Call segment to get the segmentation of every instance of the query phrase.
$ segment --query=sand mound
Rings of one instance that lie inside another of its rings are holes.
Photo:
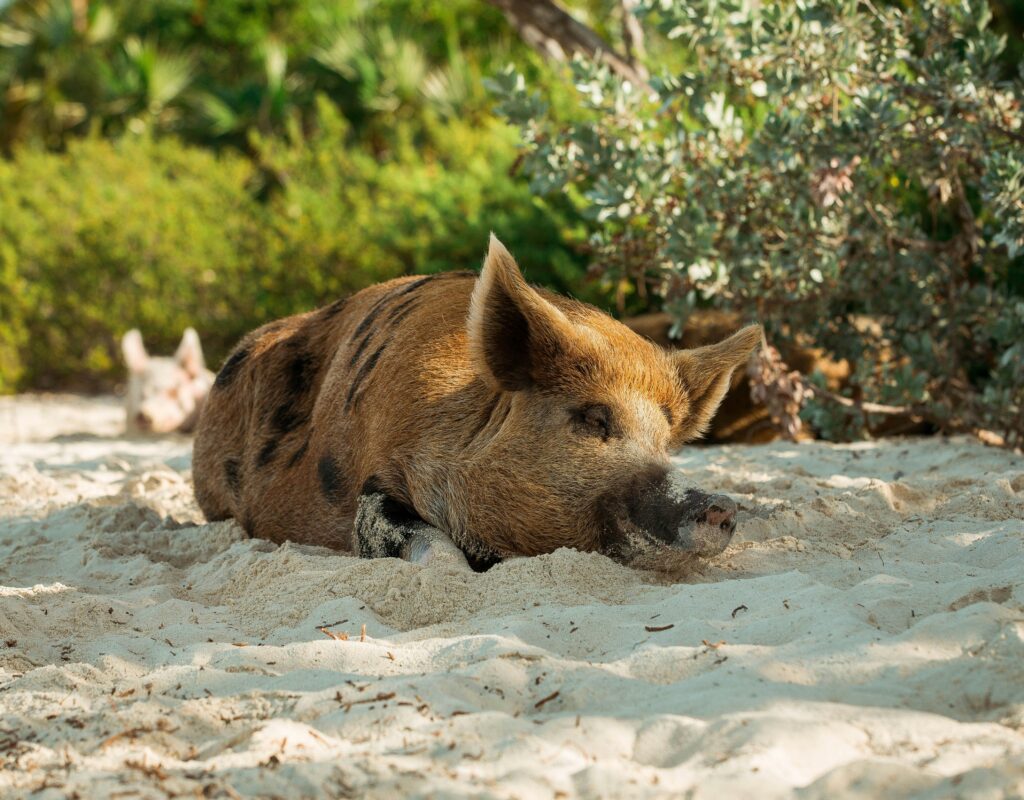
[[[1024,786],[1024,458],[962,440],[690,449],[677,465],[705,489],[730,493],[743,508],[735,545],[686,583],[666,584],[597,556],[567,551],[504,563],[484,574],[466,576],[391,560],[363,561],[324,549],[248,540],[234,522],[203,524],[191,494],[189,441],[120,439],[118,406],[111,401],[26,397],[0,400],[0,794],[7,796],[229,796],[664,797],[683,793],[712,797],[1022,796]]]

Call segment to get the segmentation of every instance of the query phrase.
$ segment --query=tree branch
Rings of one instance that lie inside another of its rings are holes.
[[[812,396],[816,396],[847,408],[852,408],[867,413],[895,416],[903,416],[913,419],[925,419],[925,409],[909,406],[897,406],[854,400],[840,395],[814,384],[805,377],[801,377],[801,381],[806,389]]]
[[[646,90],[651,90],[641,69],[631,63],[630,57],[618,53],[593,30],[577,20],[554,0],[486,0],[492,5],[502,10],[525,42],[547,58],[557,61],[566,61],[576,54],[582,54],[606,65],[621,77]]]
[[[648,76],[647,71],[642,62],[646,55],[643,30],[635,14],[636,0],[620,0],[622,32],[627,62],[646,80]]]

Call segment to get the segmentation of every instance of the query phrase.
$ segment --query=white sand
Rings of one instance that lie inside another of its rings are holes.
[[[1024,458],[963,440],[690,449],[677,462],[699,485],[733,495],[744,507],[735,544],[692,582],[666,586],[596,555],[568,552],[508,562],[483,575],[457,576],[392,560],[362,561],[320,549],[246,540],[234,522],[201,525],[189,484],[189,441],[119,439],[120,408],[107,402],[23,397],[0,400],[0,766],[3,797],[225,796],[642,797],[729,797],[1024,797]],[[334,640],[317,629],[323,625],[349,639]]]

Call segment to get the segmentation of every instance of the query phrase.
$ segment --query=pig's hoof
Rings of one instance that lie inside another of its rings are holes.
[[[403,557],[409,561],[421,565],[468,572],[472,570],[465,555],[448,536],[440,531],[435,529],[428,531],[418,532],[409,539],[404,548]]]

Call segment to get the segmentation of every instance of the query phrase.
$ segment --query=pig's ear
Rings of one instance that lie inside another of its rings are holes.
[[[123,336],[121,343],[122,353],[126,364],[131,372],[140,372],[145,370],[149,358],[144,346],[141,332],[137,329],[132,329]]]
[[[478,372],[496,387],[511,391],[521,390],[542,381],[545,373],[552,370],[556,361],[569,350],[573,336],[573,326],[562,312],[526,283],[513,257],[493,233],[483,268],[474,288],[467,322],[470,352]]]
[[[175,355],[176,362],[192,377],[198,377],[205,369],[205,363],[198,333],[190,327],[185,330],[181,341]]]
[[[676,352],[673,356],[681,381],[687,393],[690,405],[690,415],[687,426],[691,429],[690,437],[698,435],[706,429],[728,389],[735,370],[747,362],[751,354],[763,341],[763,331],[760,325],[752,325],[742,329],[725,340],[715,344]]]

